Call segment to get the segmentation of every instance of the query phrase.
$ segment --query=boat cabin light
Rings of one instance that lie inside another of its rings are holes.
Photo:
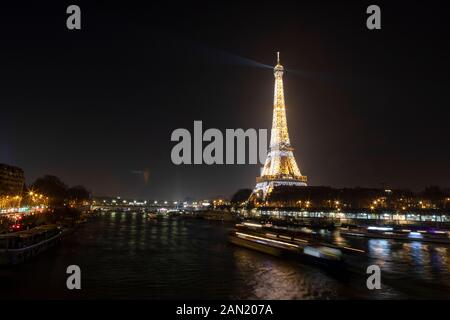
[[[370,226],[366,229],[371,230],[387,231],[391,231],[394,229],[391,227],[380,227],[374,226]]]
[[[244,222],[243,225],[251,227],[256,227],[260,228],[263,226],[260,224],[254,223]]]

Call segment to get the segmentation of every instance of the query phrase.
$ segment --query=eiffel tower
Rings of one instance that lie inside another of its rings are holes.
[[[291,145],[288,132],[284,98],[283,79],[284,68],[280,63],[279,51],[277,54],[277,64],[274,68],[275,84],[272,128],[271,132],[270,149],[260,176],[256,178],[256,185],[248,201],[260,200],[265,201],[268,195],[278,186],[306,186],[307,178],[301,174],[293,154],[293,149]]]

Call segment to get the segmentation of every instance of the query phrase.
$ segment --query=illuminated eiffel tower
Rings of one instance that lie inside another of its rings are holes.
[[[250,198],[249,201],[256,200],[260,200],[264,201],[276,186],[306,186],[307,178],[301,174],[294,157],[288,133],[284,97],[283,82],[283,78],[284,67],[280,64],[279,51],[277,54],[277,64],[274,68],[275,84],[273,114],[273,119],[269,152],[264,165],[262,169],[261,176],[256,178],[256,185]]]

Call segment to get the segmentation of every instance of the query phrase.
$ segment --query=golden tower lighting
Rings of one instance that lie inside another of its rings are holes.
[[[271,134],[270,147],[264,166],[262,169],[261,176],[256,178],[256,184],[251,197],[255,197],[263,200],[275,187],[283,185],[302,186],[306,186],[307,177],[302,175],[298,167],[293,154],[293,149],[290,142],[287,125],[285,101],[284,100],[283,77],[284,69],[280,62],[279,51],[277,54],[277,64],[274,68],[275,83],[274,94],[273,118]]]

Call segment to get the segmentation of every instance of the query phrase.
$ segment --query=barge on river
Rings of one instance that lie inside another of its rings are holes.
[[[233,244],[276,256],[296,259],[304,262],[329,266],[333,266],[344,267],[343,252],[360,253],[364,253],[364,251],[347,247],[341,247],[328,243],[322,242],[306,232],[290,231],[271,227],[255,223],[245,223],[237,224],[234,230],[229,233],[229,241]]]
[[[33,229],[0,235],[0,265],[13,265],[21,263],[36,256],[59,243],[63,231],[55,225],[46,225],[33,228]]]
[[[340,234],[345,237],[363,237],[368,238],[389,239],[403,241],[417,241],[437,243],[450,244],[450,232],[447,230],[440,230],[433,228],[410,228],[408,229],[404,228],[381,226],[370,226],[366,228],[360,227],[354,227],[349,226],[340,228]]]

